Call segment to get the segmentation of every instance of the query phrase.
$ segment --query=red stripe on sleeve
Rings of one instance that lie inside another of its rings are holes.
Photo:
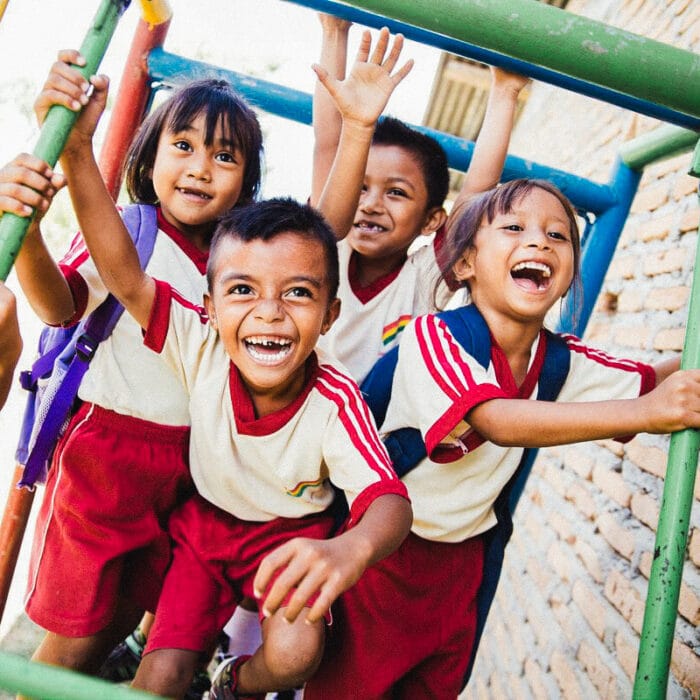
[[[146,331],[144,335],[144,344],[152,350],[159,353],[162,352],[169,328],[170,311],[173,295],[173,291],[169,284],[160,280],[155,280],[156,284],[156,291],[153,304]]]

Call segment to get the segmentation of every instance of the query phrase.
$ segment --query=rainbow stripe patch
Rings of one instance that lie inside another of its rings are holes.
[[[382,334],[382,342],[384,346],[388,345],[397,337],[400,332],[402,332],[412,319],[412,315],[402,315],[396,321],[384,327]]]
[[[287,490],[286,493],[291,496],[297,498],[301,497],[306,490],[312,488],[316,488],[320,486],[326,480],[322,477],[317,480],[313,481],[303,481],[299,483],[291,490]]]

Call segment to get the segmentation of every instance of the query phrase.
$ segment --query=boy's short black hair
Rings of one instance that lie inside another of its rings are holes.
[[[128,194],[133,201],[151,204],[157,204],[157,196],[153,186],[152,173],[160,137],[164,129],[179,132],[189,125],[200,115],[205,115],[205,137],[207,145],[211,145],[218,124],[222,124],[225,136],[240,150],[245,159],[245,170],[238,204],[245,205],[255,200],[261,184],[263,144],[262,132],[255,112],[226,80],[208,78],[188,82],[178,88],[144,120],[126,155],[124,170],[125,182]]]
[[[339,283],[339,269],[337,243],[335,234],[321,214],[310,205],[302,204],[291,198],[275,198],[261,201],[242,207],[234,208],[222,217],[215,230],[211,243],[207,269],[207,281],[211,292],[218,245],[224,239],[232,238],[246,242],[256,240],[268,241],[281,234],[291,232],[311,240],[318,241],[324,249],[330,300],[336,297]]]
[[[399,119],[392,117],[386,117],[378,121],[372,140],[372,145],[395,146],[401,148],[414,157],[422,171],[428,195],[427,210],[442,207],[449,190],[449,173],[447,157],[443,148],[435,139],[412,128]]]

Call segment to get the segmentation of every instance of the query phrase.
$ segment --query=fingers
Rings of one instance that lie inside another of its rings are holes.
[[[35,208],[42,212],[47,209],[53,197],[59,189],[65,185],[65,178],[51,169],[44,161],[32,155],[24,153],[18,156],[0,170],[0,211],[11,212],[19,216],[29,216]]]
[[[380,65],[382,65],[390,37],[388,28],[384,27],[380,29],[374,50],[371,58],[371,62]]]

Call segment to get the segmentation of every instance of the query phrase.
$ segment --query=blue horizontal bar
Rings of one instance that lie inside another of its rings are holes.
[[[214,77],[227,80],[246,98],[251,105],[273,114],[306,124],[312,124],[312,95],[300,91],[202,62],[192,60],[155,48],[148,55],[148,71],[152,79],[165,85],[172,86],[187,80],[205,77]],[[617,200],[613,190],[608,185],[602,185],[557,169],[512,156],[507,156],[502,180],[507,180],[522,177],[547,179],[555,183],[580,211],[599,214],[615,204]],[[474,143],[465,139],[421,126],[411,125],[416,129],[435,138],[445,149],[450,167],[463,171],[467,169],[473,153]]]
[[[548,68],[519,60],[506,55],[383,16],[330,0],[286,0],[289,2],[334,15],[368,27],[379,28],[386,26],[393,33],[401,33],[407,38],[422,44],[430,45],[444,51],[495,66],[596,99],[612,104],[689,129],[700,131],[700,117],[687,114],[646,100],[560,73]]]

